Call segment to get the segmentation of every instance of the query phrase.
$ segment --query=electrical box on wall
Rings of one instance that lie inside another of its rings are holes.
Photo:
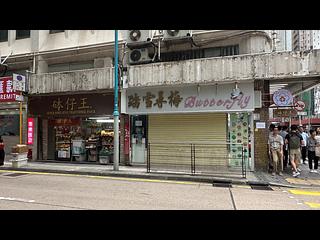
[[[149,52],[148,48],[140,48],[138,49],[134,49],[129,51],[129,63],[132,64],[136,64],[147,63],[152,61],[152,58],[150,58],[149,53]]]
[[[132,47],[139,46],[150,43],[152,39],[153,35],[153,30],[128,30],[127,33],[127,45],[129,48]]]

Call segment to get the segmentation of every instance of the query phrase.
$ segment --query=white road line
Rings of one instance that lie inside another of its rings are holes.
[[[17,198],[5,197],[0,197],[0,200],[14,201],[23,202],[29,203],[33,203],[36,201],[34,200],[30,200]]]

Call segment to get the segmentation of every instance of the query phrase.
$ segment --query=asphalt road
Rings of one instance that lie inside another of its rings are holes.
[[[82,176],[72,176],[74,175],[32,173],[21,176],[13,177],[5,176],[11,172],[0,171],[0,209],[45,210],[65,209],[76,210],[86,209],[91,210],[107,209],[125,210],[129,209],[140,210],[144,209],[157,210],[165,209],[170,210],[238,210],[246,209],[251,210],[261,209],[272,210],[291,209],[293,210],[320,209],[320,191],[310,195],[310,192],[292,192],[288,189],[274,188],[274,191],[260,190],[254,190],[246,186],[233,186],[232,188],[214,187],[210,184],[200,183],[180,182],[156,180],[130,179],[106,177]]]

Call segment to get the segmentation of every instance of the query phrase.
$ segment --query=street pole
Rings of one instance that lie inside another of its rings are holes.
[[[113,170],[118,172],[119,168],[119,120],[118,101],[118,30],[115,30],[115,44],[114,48],[115,54],[114,62],[115,60],[114,67],[114,110],[113,114],[114,118],[114,156],[113,164],[114,162]]]
[[[22,102],[18,103],[20,104],[19,119],[20,124],[19,125],[19,131],[20,129],[19,134],[20,134],[19,139],[19,143],[22,144],[22,138],[23,130],[23,126],[22,113],[23,115],[22,110]]]
[[[310,132],[311,126],[311,118],[310,120],[311,116],[311,93],[312,93],[310,89],[309,94],[308,98],[309,96],[308,106],[308,128]]]

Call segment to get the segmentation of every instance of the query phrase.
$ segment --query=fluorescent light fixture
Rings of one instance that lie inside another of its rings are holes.
[[[97,119],[96,122],[99,123],[114,123],[114,119]],[[120,121],[121,120],[117,121],[120,122]]]
[[[97,119],[101,120],[102,118],[102,120],[109,119],[111,118],[109,117],[90,117],[87,119],[92,120],[99,120]]]
[[[115,121],[112,119],[97,119],[96,122],[101,123],[112,123]]]

